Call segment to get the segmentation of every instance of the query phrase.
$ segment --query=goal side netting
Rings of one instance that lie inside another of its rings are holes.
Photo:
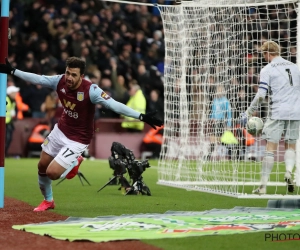
[[[192,190],[196,190],[242,198],[275,198],[290,199],[300,198],[298,183],[293,193],[288,193],[284,177],[285,170],[284,157],[284,141],[280,141],[278,149],[275,155],[275,163],[268,184],[266,195],[253,195],[252,192],[260,183],[261,166],[266,144],[259,136],[251,138],[239,124],[239,114],[247,109],[255,95],[258,88],[260,69],[267,64],[258,50],[264,41],[272,40],[280,44],[282,57],[297,64],[297,1],[203,0],[193,1],[183,1],[177,5],[159,6],[163,23],[165,39],[164,93],[165,111],[164,141],[158,165],[158,184]],[[264,120],[268,113],[268,105],[269,99],[268,95],[255,115]]]

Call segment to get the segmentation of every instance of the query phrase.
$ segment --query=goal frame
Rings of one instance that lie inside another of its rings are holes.
[[[228,192],[217,191],[209,188],[210,185],[236,185],[236,186],[240,185],[251,186],[255,185],[259,186],[261,182],[252,182],[228,181],[224,182],[204,181],[179,182],[175,181],[168,181],[158,178],[157,184],[171,187],[180,188],[188,190],[198,191],[226,196],[233,197],[241,199],[300,199],[300,194],[298,191],[297,195],[284,194],[270,194],[258,195],[256,194]],[[284,4],[295,3],[297,4],[297,30],[300,31],[299,27],[300,23],[299,3],[300,1],[284,1],[278,0],[280,1],[264,1],[260,3],[250,2],[249,0],[249,7]],[[180,1],[181,5],[190,6],[202,6],[201,0],[197,2],[192,0],[190,1]],[[300,150],[300,144],[298,139],[296,153],[297,151],[296,164],[296,168],[300,169],[300,158],[299,154]],[[279,186],[286,186],[286,182],[273,182],[268,184]],[[222,4],[221,0],[219,4],[210,6],[213,7],[228,7],[228,4]],[[299,67],[300,61],[300,48],[297,51],[297,64]],[[246,3],[238,3],[231,6],[238,7],[244,7]],[[300,41],[300,32],[297,32],[297,46]],[[160,157],[158,165],[158,172],[160,168],[160,161],[164,160]],[[182,72],[182,77],[185,78],[185,72]],[[186,39],[184,36],[182,39]],[[159,8],[161,6],[156,6]]]

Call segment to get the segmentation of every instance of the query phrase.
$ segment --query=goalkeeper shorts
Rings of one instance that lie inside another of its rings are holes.
[[[292,143],[296,143],[296,141],[299,137],[299,129],[300,121],[294,120],[275,120],[268,118],[266,122],[265,123],[262,133],[262,138],[274,143],[278,143],[282,137],[283,136],[285,141],[288,142]]]

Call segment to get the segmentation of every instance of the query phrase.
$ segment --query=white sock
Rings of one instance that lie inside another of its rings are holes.
[[[261,185],[266,186],[269,179],[270,174],[271,174],[274,163],[274,153],[269,152],[265,152],[265,156],[264,156],[262,164],[261,177]]]
[[[48,176],[44,175],[42,175],[38,174],[38,181],[41,192],[44,197],[44,199],[48,201],[52,201],[53,200],[52,185],[51,186],[52,181]]]
[[[286,171],[290,172],[291,173],[292,173],[295,163],[296,154],[294,150],[292,149],[287,149],[285,152],[284,158],[286,169]]]

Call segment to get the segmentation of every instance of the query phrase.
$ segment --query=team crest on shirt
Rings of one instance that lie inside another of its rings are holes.
[[[46,146],[49,142],[48,136],[47,139],[46,137],[43,143],[44,146]]]
[[[110,96],[106,93],[103,91],[102,90],[101,97],[106,100],[110,99]]]
[[[84,92],[77,92],[77,100],[79,101],[83,101],[84,99]]]

